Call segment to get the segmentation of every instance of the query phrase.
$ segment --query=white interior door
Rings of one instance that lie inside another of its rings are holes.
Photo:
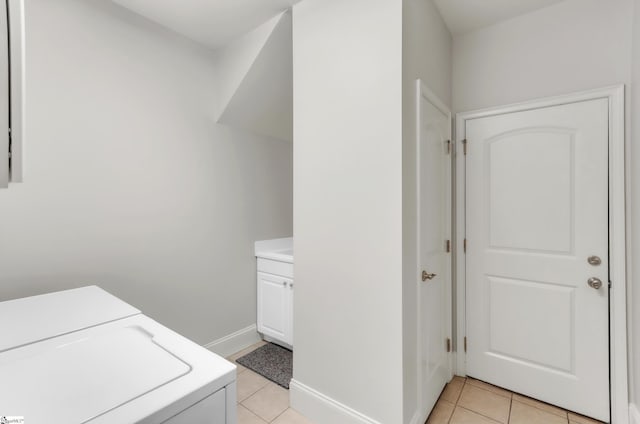
[[[598,99],[525,111],[466,120],[467,151],[466,160],[466,283],[467,373],[471,376],[603,421],[609,421],[608,256],[608,99]]]
[[[435,404],[442,390],[451,377],[451,363],[447,345],[451,332],[451,255],[446,247],[451,237],[451,157],[449,153],[449,143],[451,131],[451,116],[447,109],[425,88],[419,84],[417,160],[418,274],[418,311],[419,317],[418,334],[419,382],[419,390],[421,411],[426,415]]]

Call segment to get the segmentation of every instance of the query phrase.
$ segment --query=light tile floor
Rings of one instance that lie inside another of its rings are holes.
[[[260,342],[226,358],[237,365],[237,400],[238,424],[264,424],[268,423],[279,424],[313,424],[308,419],[289,407],[289,391],[268,380],[256,373],[235,362],[239,358],[265,344],[265,342]]]
[[[430,416],[425,424],[600,424],[599,422],[533,399],[525,397],[471,378],[454,377],[452,381],[446,386]],[[266,343],[260,342],[226,358],[237,365],[238,424],[314,424],[289,406],[289,392],[234,361]]]
[[[426,423],[431,424],[545,424],[601,424],[599,422],[533,399],[525,397],[471,378],[454,377],[452,381],[446,386]]]

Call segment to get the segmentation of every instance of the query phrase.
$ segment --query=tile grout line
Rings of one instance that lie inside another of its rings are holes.
[[[463,384],[459,393],[456,399],[455,405],[457,406],[460,400],[465,387],[466,387],[468,379],[466,378],[465,377]]]
[[[290,406],[289,406],[284,410],[272,420],[269,422],[271,423],[275,422],[279,417],[283,415],[286,411],[290,409]]]
[[[267,380],[267,383],[262,386],[256,390],[257,391],[252,392],[242,400],[238,400],[237,403],[241,404],[248,399],[253,396],[258,392],[263,389],[267,386],[269,382]]]
[[[244,405],[243,406],[245,405],[242,403],[252,397],[260,391],[266,387],[266,385],[264,385],[254,392],[253,392],[241,401],[237,402]]]
[[[476,388],[492,394],[497,396],[501,396],[493,392],[482,387],[476,386],[468,382],[468,378],[465,378],[465,382],[458,398],[456,405],[456,407],[458,406],[461,408],[481,416],[497,423],[499,423],[499,421],[492,418],[478,411],[472,410],[458,404],[462,394],[462,389],[463,391],[467,384],[468,384],[474,388]],[[512,398],[511,397],[509,408],[509,416],[507,420],[507,424],[510,420],[510,415]],[[500,423],[503,424],[505,423]]]
[[[454,404],[453,410],[447,422],[449,424],[453,418],[455,411],[458,406],[458,404],[465,386],[466,386],[467,382],[467,378],[464,378],[464,381],[459,393]]]
[[[261,417],[256,414],[250,409],[241,404],[239,404],[237,405],[245,409],[250,413],[261,421],[265,422],[266,424],[266,421],[261,418],[263,417]]]
[[[469,409],[459,404],[463,391],[467,384],[473,387],[495,395],[505,397],[504,396],[494,392],[487,388],[470,383],[468,377],[464,377],[464,383],[454,405],[454,413],[457,406],[467,411],[469,411],[496,422],[498,421],[477,411]],[[527,396],[513,392],[495,385],[494,387],[507,391],[512,395],[509,398],[509,413],[507,421],[507,424],[511,423],[511,413],[513,406],[513,402],[518,402],[524,405],[546,413],[548,413],[560,417],[560,415],[551,412],[543,408],[539,404],[535,403],[530,404],[514,399],[514,395],[521,396],[527,398]],[[563,411],[567,424],[571,424],[571,421],[569,417],[569,411],[552,404],[548,404],[532,398],[528,398],[538,402],[540,402],[546,405],[557,408]],[[450,424],[453,417],[453,412],[447,423]]]
[[[528,406],[536,409],[553,415],[559,416],[561,415],[556,414],[545,409],[534,403],[533,404],[520,401],[521,400],[511,400],[526,406]],[[562,410],[566,416],[567,422],[568,424],[570,420],[568,416],[569,411],[558,406],[552,404],[548,404],[546,403],[533,398],[529,398],[537,402],[541,402],[545,405],[547,405]],[[527,396],[517,393],[513,393],[526,398],[527,398]]]
[[[474,414],[478,415],[491,421],[500,424],[506,424],[504,423],[500,423],[500,422],[496,420],[477,411],[472,410],[467,408],[463,406],[459,406],[460,408],[470,412]]]

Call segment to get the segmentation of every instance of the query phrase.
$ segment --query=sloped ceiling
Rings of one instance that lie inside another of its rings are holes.
[[[558,3],[564,0],[433,0],[452,34],[457,35],[487,26]]]
[[[292,54],[292,30],[291,13],[286,11],[299,0],[111,0],[116,3],[179,34],[215,50],[218,77],[215,113],[218,122],[270,137],[291,141],[293,121]]]
[[[279,15],[269,20],[253,30],[236,39],[223,47],[216,50],[216,54],[218,81],[218,101],[216,113],[218,119],[227,107],[230,101],[251,69],[254,63],[257,59],[266,45],[276,27],[282,18],[282,14]]]
[[[287,9],[300,0],[111,0],[114,2],[195,41],[215,49],[248,32]]]
[[[270,137],[291,141],[293,128],[293,97],[292,40],[291,36],[292,26],[291,13],[284,13],[226,47],[220,52],[219,67],[222,76],[220,90],[222,103],[219,105],[218,122]],[[248,64],[246,59],[250,59],[254,53],[253,60]],[[241,80],[236,80],[237,76],[241,76]]]

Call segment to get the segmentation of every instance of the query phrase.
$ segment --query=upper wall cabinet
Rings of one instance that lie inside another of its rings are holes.
[[[0,4],[0,188],[7,188],[10,182],[21,182],[23,177],[23,168],[22,164],[23,154],[24,112],[24,71],[25,67],[24,44],[24,0],[2,0]]]
[[[218,122],[247,130],[262,135],[291,141],[293,137],[293,81],[292,58],[292,28],[290,11],[277,16],[266,23],[220,50],[217,58],[218,62],[219,100],[217,115]]]

